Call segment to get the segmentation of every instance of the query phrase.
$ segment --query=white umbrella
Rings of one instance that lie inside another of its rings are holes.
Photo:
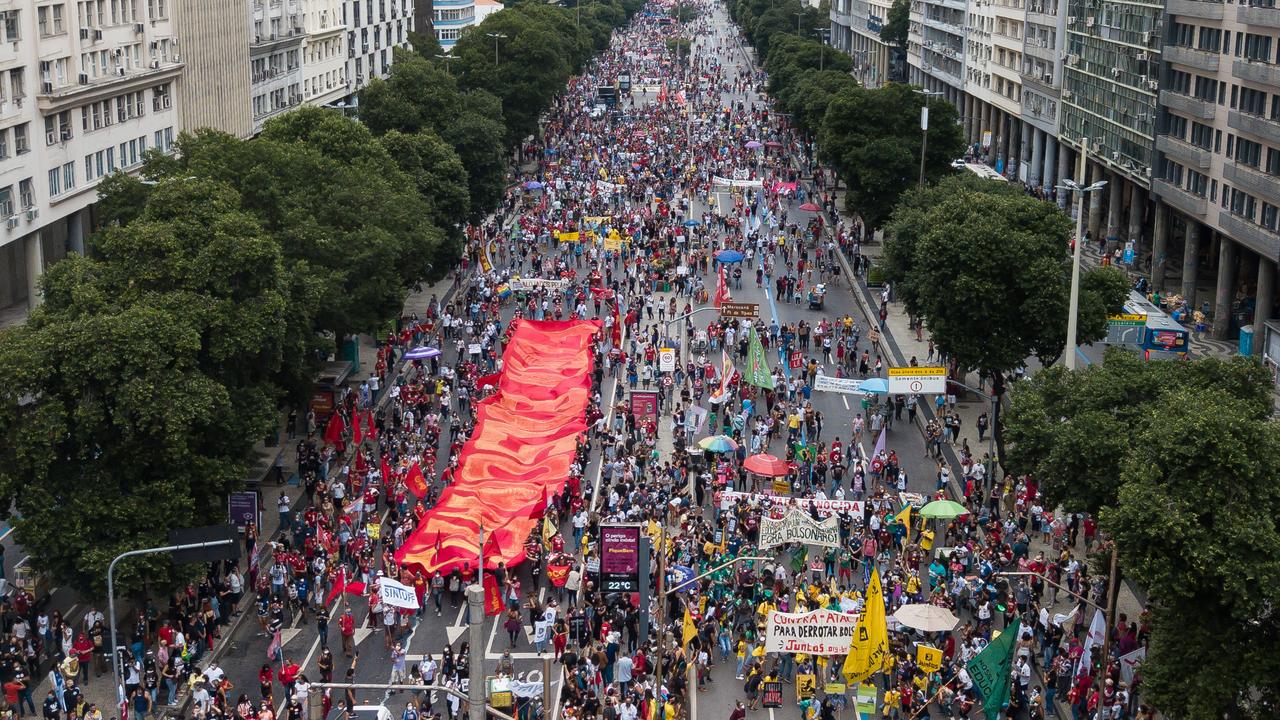
[[[930,604],[908,604],[899,608],[892,616],[907,627],[927,632],[944,632],[953,630],[960,620],[945,608]]]

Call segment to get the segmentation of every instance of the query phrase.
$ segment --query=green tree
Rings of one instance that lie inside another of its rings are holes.
[[[459,224],[469,215],[469,195],[466,183],[467,172],[454,148],[432,130],[426,129],[413,134],[407,134],[392,130],[378,139],[400,168],[413,179],[420,194],[430,207],[429,218],[433,224],[451,234],[457,240],[460,236]]]
[[[1143,666],[1143,696],[1171,718],[1271,718],[1280,704],[1280,685],[1274,681],[1280,669],[1280,618],[1275,611],[1280,599],[1280,537],[1276,519],[1280,514],[1280,436],[1275,420],[1257,417],[1257,403],[1181,387],[1165,394],[1165,404],[1148,412],[1129,432],[1136,436],[1123,463],[1116,505],[1102,509],[1101,526],[1115,539],[1123,566],[1151,595],[1152,629],[1147,659]]]
[[[905,50],[907,46],[910,17],[910,5],[909,0],[894,0],[888,14],[887,21],[883,24],[880,34],[880,39],[887,44]]]
[[[879,228],[892,211],[900,195],[918,183],[921,141],[919,120],[925,96],[904,85],[890,84],[882,88],[873,90],[856,87],[845,88],[830,101],[818,138],[821,158],[836,167],[849,189],[846,199],[848,209],[861,215],[868,230]],[[946,101],[931,100],[925,173],[926,182],[954,173],[949,163],[962,151],[964,143],[954,106]]]
[[[1251,358],[1206,358],[1191,362],[1146,362],[1132,351],[1111,347],[1102,362],[1072,372],[1058,366],[1043,369],[1027,381],[1015,386],[1010,395],[1012,403],[1005,420],[1005,437],[1009,444],[1007,464],[1014,472],[1034,474],[1050,505],[1062,505],[1067,511],[1097,513],[1104,507],[1117,505],[1122,469],[1150,418],[1160,413],[1182,392],[1193,392],[1202,396],[1227,398],[1239,403],[1246,417],[1262,420],[1270,416],[1273,404],[1267,370]]]
[[[101,594],[108,562],[124,550],[163,544],[169,529],[206,524],[225,507],[226,493],[243,482],[253,444],[271,428],[280,391],[274,381],[288,350],[289,281],[279,246],[240,205],[236,192],[219,182],[170,180],[157,186],[143,213],[125,226],[109,227],[95,239],[95,258],[73,257],[52,267],[42,280],[46,300],[25,325],[0,334],[0,429],[7,441],[0,445],[0,498],[14,508],[16,538],[32,556],[32,564],[87,594]],[[163,557],[129,563],[116,578],[124,589],[167,588],[185,576]]]
[[[977,370],[993,380],[993,393],[1004,393],[1004,376],[1034,355],[1046,366],[1057,360],[1064,347],[1070,276],[1067,243],[1071,223],[1054,205],[1002,187],[1003,183],[988,183],[989,192],[960,181],[937,188],[916,189],[908,193],[890,225],[886,256],[888,277],[910,313],[922,318],[939,350],[952,359],[955,371]],[[1080,304],[1079,340],[1084,344],[1106,334],[1106,313],[1119,310],[1127,293],[1127,284],[1113,267],[1089,271],[1102,274],[1102,279],[1081,284],[1082,296],[1101,291],[1106,295]],[[993,429],[1004,453],[998,404]]]

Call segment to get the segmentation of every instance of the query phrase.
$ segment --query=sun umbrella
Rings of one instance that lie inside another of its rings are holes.
[[[958,623],[958,618],[945,608],[930,604],[907,604],[899,608],[893,615],[900,623],[908,627],[926,632],[947,632],[953,630]]]
[[[730,249],[726,249],[718,252],[715,257],[718,262],[727,263],[734,263],[742,261],[744,257],[743,253],[739,251]]]
[[[684,221],[683,224],[686,227],[692,227],[701,225],[701,223],[698,219],[691,218]]]
[[[788,471],[787,463],[773,455],[763,453],[750,456],[743,462],[743,467],[749,472],[768,477],[779,477],[787,475]]]
[[[532,190],[541,189],[543,186],[543,184],[537,181],[532,180],[524,183],[523,187],[528,190]]]
[[[950,519],[968,514],[969,510],[964,506],[956,502],[949,500],[935,500],[925,505],[920,511],[920,515],[927,518],[936,519]]]
[[[746,143],[745,146],[750,149],[757,149],[763,146],[759,141],[752,140]]]
[[[800,211],[813,212],[817,212],[821,210],[821,208],[815,204],[810,202],[807,202],[799,206]]]
[[[858,385],[857,391],[864,394],[888,394],[888,383],[885,378],[868,378]]]
[[[717,453],[722,453],[731,452],[737,449],[738,445],[735,441],[728,437],[723,435],[717,435],[702,439],[698,444],[702,449]]]
[[[768,147],[780,147],[783,145],[779,142],[775,141],[768,141],[764,144]]]
[[[440,356],[441,352],[439,349],[426,346],[422,346],[413,349],[405,353],[404,358],[409,359],[428,359]]]

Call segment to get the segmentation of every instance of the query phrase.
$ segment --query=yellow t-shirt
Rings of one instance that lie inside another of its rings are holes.
[[[883,704],[885,709],[892,709],[900,707],[900,697],[899,693],[893,690],[890,690],[885,692],[883,699]]]

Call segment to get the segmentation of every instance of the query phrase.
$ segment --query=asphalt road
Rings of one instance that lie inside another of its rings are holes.
[[[850,291],[844,286],[831,288],[823,311],[811,311],[804,305],[770,301],[767,290],[755,288],[754,270],[744,273],[742,289],[733,291],[734,302],[759,302],[763,321],[783,324],[803,319],[813,326],[824,316],[834,318],[851,313],[865,328],[867,321]],[[443,648],[451,644],[455,650],[468,639],[464,608],[446,602],[443,613],[438,617],[432,607],[423,615],[409,635],[406,650],[410,663],[429,653],[438,659]],[[251,617],[229,641],[221,665],[238,690],[257,700],[257,671],[267,659],[268,638],[258,633],[258,623]],[[903,421],[888,432],[888,448],[896,450],[909,477],[911,491],[928,492],[933,488],[936,466],[927,456],[919,433]],[[391,677],[391,664],[381,629],[364,628],[356,633],[356,648],[361,652],[354,679],[358,683],[387,684]],[[708,692],[698,693],[698,718],[725,718],[743,695],[741,683],[734,680],[732,664],[717,664]],[[813,393],[812,403],[827,419],[822,439],[828,441],[837,436],[849,441],[853,416],[858,409],[858,397],[831,393]],[[320,645],[313,617],[308,624],[296,622],[283,633],[284,654],[303,665],[305,674],[314,682],[320,676],[315,665]],[[507,646],[506,634],[493,619],[487,619],[483,631],[486,672],[491,675]],[[511,655],[517,672],[531,680],[540,678],[544,665],[526,634]],[[715,51],[715,39],[732,35],[727,13],[717,5],[712,18],[712,32],[698,36],[695,46],[695,58]],[[406,699],[378,689],[356,692],[359,704],[379,704],[385,701],[396,715]],[[340,607],[334,607],[328,642],[337,657],[335,679],[341,678],[348,661],[342,658],[336,620]],[[748,62],[747,55],[736,48],[723,54],[720,61],[731,73]],[[754,92],[721,94],[721,104],[761,102]],[[356,621],[366,621],[367,610],[362,599],[352,604]],[[655,95],[635,92],[631,99],[638,105],[653,99]],[[588,469],[588,481],[598,478],[598,459]],[[452,360],[453,350],[446,347],[446,361]],[[705,207],[695,202],[695,214],[700,214]],[[528,587],[528,571],[523,569],[524,583]],[[443,698],[434,708],[443,711]],[[780,443],[772,450],[782,453]]]

